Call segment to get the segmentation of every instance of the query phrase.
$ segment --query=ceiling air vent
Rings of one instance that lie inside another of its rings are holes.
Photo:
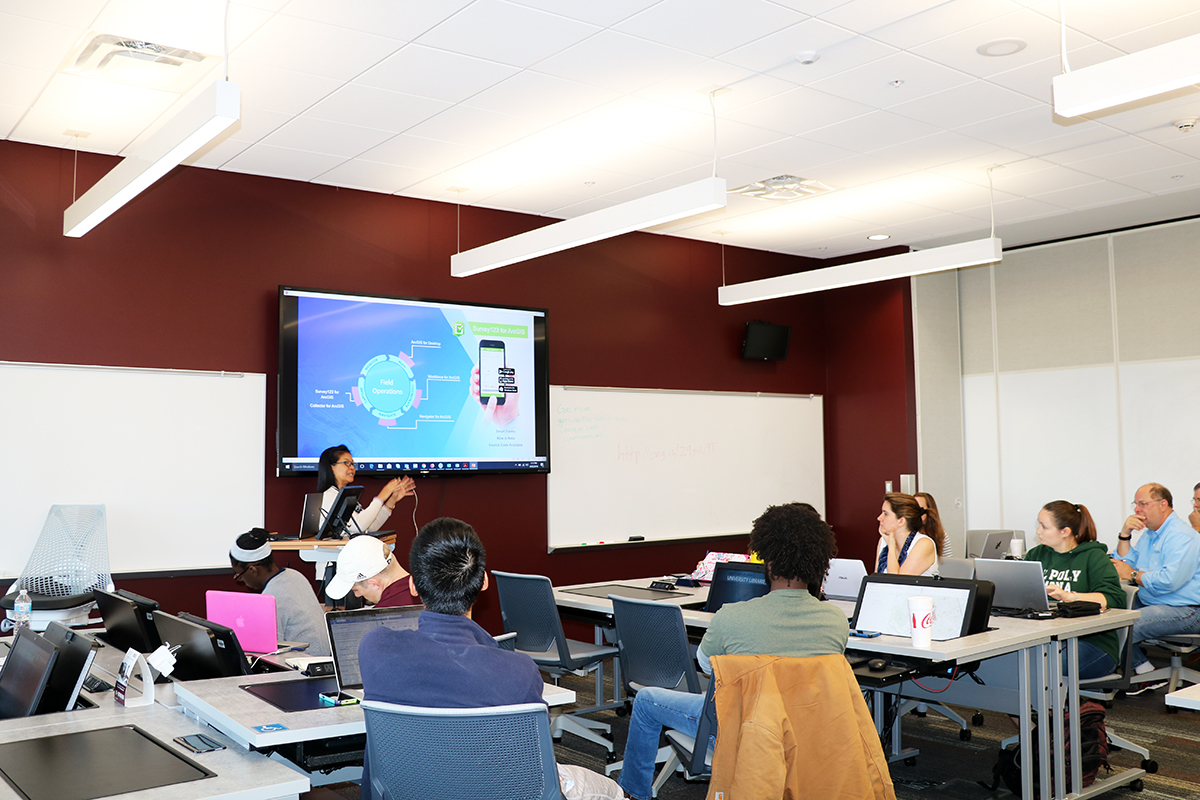
[[[82,38],[80,43],[68,56],[62,68],[63,73],[96,77],[164,90],[182,92],[195,85],[218,61],[217,56],[116,35],[92,33]]]
[[[730,190],[730,194],[736,194],[768,200],[787,202],[806,198],[834,191],[834,188],[812,179],[807,179],[789,175],[781,175]]]

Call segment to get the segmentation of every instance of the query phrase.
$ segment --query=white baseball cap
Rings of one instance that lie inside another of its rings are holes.
[[[338,557],[336,573],[327,586],[326,592],[330,598],[339,599],[347,595],[356,583],[378,575],[390,564],[394,557],[386,544],[370,536],[358,536],[351,539],[341,550]]]

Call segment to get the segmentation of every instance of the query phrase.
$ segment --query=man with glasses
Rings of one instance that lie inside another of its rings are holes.
[[[1189,516],[1189,521],[1193,529],[1200,532],[1200,482],[1194,488],[1193,505],[1193,509]]]
[[[1200,533],[1191,529],[1172,509],[1172,494],[1162,484],[1152,483],[1138,488],[1132,506],[1133,513],[1126,520],[1118,537],[1117,555],[1113,562],[1121,579],[1139,587],[1133,606],[1143,612],[1141,618],[1132,626],[1133,642],[1181,634],[1200,634],[1200,576],[1196,573],[1200,560]],[[1143,674],[1154,669],[1140,647],[1134,647],[1132,657],[1136,673]],[[1163,682],[1144,686],[1138,692],[1160,687]],[[1136,543],[1131,545],[1134,531],[1142,531]]]

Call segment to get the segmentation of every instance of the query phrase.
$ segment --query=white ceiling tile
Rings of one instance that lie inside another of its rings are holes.
[[[1004,148],[1016,147],[1030,143],[1056,138],[1070,132],[1066,120],[1056,117],[1048,106],[1039,105],[977,123],[963,126],[956,129],[958,133]],[[1097,128],[1096,123],[1086,122],[1085,127]]]
[[[25,106],[15,106],[0,104],[0,139],[12,139],[17,140],[17,137],[13,135],[13,131],[21,117],[25,114],[26,110]],[[59,146],[63,145],[61,141],[56,143]]]
[[[339,81],[308,74],[289,71],[266,65],[237,60],[230,64],[230,80],[242,84],[242,106],[252,106],[291,115],[301,113],[343,84]]]
[[[905,165],[867,155],[855,155],[855,156],[823,165],[812,174],[804,176],[817,179],[826,184],[846,188],[850,188],[897,176],[912,171],[911,165]]]
[[[510,66],[414,44],[406,47],[386,59],[359,77],[355,83],[451,102],[459,102],[516,74],[518,70]]]
[[[940,131],[936,127],[885,111],[875,111],[846,121],[841,122],[803,134],[805,139],[845,148],[861,153],[868,153],[932,135]]]
[[[1019,67],[990,75],[988,81],[1031,97],[1049,105],[1053,103],[1052,92],[1052,79],[1061,73],[1061,60],[1059,54],[1023,65]],[[1072,69],[1078,69],[1098,63],[1120,55],[1120,53],[1108,45],[1100,43],[1093,43],[1086,46],[1070,51],[1069,56]]]
[[[977,25],[991,19],[1009,14],[1014,10],[1014,5],[1008,0],[955,0],[940,4],[916,14],[876,29],[871,32],[872,37],[898,48],[907,49],[950,35],[965,28]]]
[[[408,186],[430,177],[428,170],[418,169],[374,162],[359,158],[340,164],[314,178],[315,183],[393,194],[401,192]]]
[[[700,163],[708,163],[708,159],[689,152],[681,151],[642,142],[625,142],[604,152],[586,151],[579,153],[578,163],[612,171],[639,175],[647,178],[662,174],[672,174]]]
[[[776,131],[724,120],[717,120],[717,156],[720,158],[790,138]],[[654,140],[657,144],[691,152],[712,158],[714,145],[712,121],[703,121]]]
[[[817,16],[851,2],[851,0],[775,0],[778,4],[792,9],[808,15]]]
[[[662,103],[658,103],[633,96],[626,96],[575,117],[557,126],[551,135],[556,134],[566,142],[574,141],[576,151],[583,152],[595,148],[603,148],[608,140],[618,139],[652,142],[666,146],[673,146],[665,140],[668,135],[701,123],[712,124],[709,115]]]
[[[969,124],[974,121],[993,118],[1034,106],[1037,102],[1032,99],[984,81],[975,81],[949,90],[891,107],[891,112],[937,126],[952,130]]]
[[[995,151],[992,145],[950,131],[942,131],[932,135],[871,151],[874,156],[885,159],[909,164],[915,168],[928,169]]]
[[[1121,182],[1136,189],[1155,194],[1164,194],[1200,186],[1200,165],[1194,161],[1183,167],[1173,167],[1149,171],[1136,175],[1130,175],[1122,178]]]
[[[551,122],[557,122],[609,102],[617,97],[615,92],[527,70],[516,73],[511,77],[472,96],[466,103],[471,107]]]
[[[1194,12],[1171,20],[1113,37],[1107,41],[1116,48],[1127,53],[1136,52],[1200,33],[1200,12]],[[1136,14],[1140,9],[1135,6],[1131,9]],[[1193,9],[1196,5],[1188,0]]]
[[[473,147],[499,147],[534,132],[540,124],[523,118],[459,106],[454,106],[447,110],[410,128],[407,132],[415,136],[454,142]]]
[[[828,11],[821,15],[823,19],[851,30],[857,33],[867,33],[892,24],[898,21],[921,13],[942,4],[946,0],[858,0]]]
[[[602,29],[597,26],[501,0],[476,0],[470,5],[419,38],[419,43],[519,67],[528,67],[585,39]]]
[[[1029,10],[1021,10],[916,47],[911,50],[918,55],[978,77],[985,77],[1057,56],[1060,51],[1060,29],[1057,24]],[[1025,49],[1011,55],[999,57],[983,56],[976,51],[979,46],[998,39],[1019,39],[1027,43]],[[1068,31],[1068,48],[1082,47],[1093,42]]]
[[[818,19],[809,19],[762,38],[751,44],[722,54],[719,60],[798,84],[804,85],[896,52],[895,48],[876,41],[855,36],[851,31]],[[796,61],[795,54],[807,51],[816,52],[820,58],[812,64],[802,64]]]
[[[589,0],[516,0],[522,5],[540,9],[604,27],[610,27],[616,23],[655,4],[658,0],[606,0],[600,3]]]
[[[1141,133],[1159,128],[1177,119],[1200,115],[1200,88],[1190,86],[1150,98],[1120,106],[1111,110],[1097,113],[1090,117],[1107,126],[1129,133]]]
[[[554,212],[556,209],[573,205],[581,200],[580,194],[551,189],[539,184],[531,186],[522,186],[494,194],[476,203],[487,208],[515,211],[559,218]]]
[[[1103,178],[1120,180],[1127,176],[1132,176],[1145,172],[1175,167],[1187,164],[1195,164],[1195,160],[1189,156],[1157,145],[1148,145],[1143,147],[1114,154],[1096,156],[1092,158],[1068,162],[1071,168]]]
[[[376,162],[397,166],[407,166],[415,169],[437,164],[444,168],[466,162],[483,154],[481,149],[455,143],[402,134],[393,138],[362,154],[361,158]]]
[[[616,30],[680,49],[711,57],[745,45],[804,19],[804,15],[764,0],[663,0],[650,8],[614,26]]]
[[[885,108],[962,85],[974,80],[969,75],[908,53],[900,52],[807,85],[811,88],[878,108]],[[899,86],[893,85],[893,81],[903,81]]]
[[[996,188],[1009,193],[1031,197],[1038,196],[1046,202],[1055,202],[1049,197],[1049,193],[1096,183],[1095,177],[1066,167],[1052,166],[1046,169],[1024,172],[1006,169],[993,172],[993,181]]]
[[[29,18],[82,29],[87,29],[106,4],[107,0],[56,0],[50,4],[43,0],[3,0],[0,4],[0,13]]]
[[[1065,132],[1059,136],[1025,144],[1011,148],[1032,156],[1043,157],[1068,149],[1121,136],[1121,132],[1107,126],[1092,124],[1078,124],[1067,128]]]
[[[345,158],[352,158],[390,138],[393,134],[387,131],[362,127],[302,116],[294,118],[261,140],[261,144],[282,148],[328,154]]]
[[[232,57],[237,60],[245,60],[274,67],[341,80],[350,80],[387,57],[403,45],[401,41],[292,17],[281,15],[275,17],[233,52]]]
[[[1200,159],[1200,132],[1194,131],[1189,134],[1181,134],[1175,131],[1175,135],[1160,142],[1163,146],[1191,156]]]
[[[790,137],[764,146],[744,151],[722,159],[722,163],[733,162],[746,165],[761,172],[754,180],[760,180],[778,175],[789,174],[807,178],[817,178],[811,171],[817,167],[853,156],[853,151],[843,148],[808,140],[800,137]]]
[[[255,143],[292,119],[292,115],[243,105],[240,119],[227,130],[227,135],[234,140]]]
[[[362,126],[396,133],[401,132],[451,107],[451,103],[354,84],[347,84],[318,103],[304,113],[305,117]]]
[[[613,31],[607,30],[536,64],[536,71],[620,92],[632,92],[658,82],[679,71],[700,63],[703,57]]]
[[[1053,204],[1058,204],[1068,208],[1081,209],[1145,197],[1146,193],[1140,190],[1111,181],[1103,181],[1071,187],[1032,196],[1035,198]]]
[[[711,59],[640,90],[635,94],[646,99],[667,103],[703,113],[710,113],[709,92],[717,88],[721,90],[713,99],[717,115],[772,97],[794,88],[794,84],[771,76],[756,73],[718,60]]]
[[[729,112],[728,119],[778,131],[790,135],[800,134],[861,116],[872,111],[872,107],[857,103],[804,87],[797,88],[768,100]]]
[[[1155,0],[1146,4],[1131,3],[1126,0],[1068,0],[1066,7],[1067,26],[1101,41],[1110,41],[1131,33],[1174,21],[1196,11],[1194,0]],[[1031,5],[1034,10],[1055,21],[1059,20],[1059,0],[1045,0]]]
[[[314,21],[405,41],[413,40],[467,6],[473,0],[438,0],[434,3],[427,0],[357,0],[351,3],[332,3],[327,0],[291,0],[284,11],[286,15],[300,17]]]
[[[158,0],[110,0],[91,26],[97,32],[138,39],[166,46],[198,51],[212,55],[223,54],[226,4],[221,0],[173,0],[169,3]]]
[[[76,28],[31,18],[0,13],[0,63],[48,72],[57,70],[67,53],[75,44],[82,31]]]
[[[92,132],[88,146],[100,152],[119,152],[144,129],[152,124],[178,100],[177,94],[59,73],[52,78],[30,113],[17,129],[17,136],[26,137],[35,129],[43,132],[40,141],[47,141],[47,137],[59,136],[66,128]],[[98,147],[100,140],[107,143]]]
[[[996,200],[995,215],[997,234],[1000,238],[1004,237],[1004,225],[1060,214],[1065,210],[1063,206],[1023,197],[1019,197],[1011,200]],[[960,213],[984,221],[990,221],[990,210],[988,206],[982,205],[974,208],[961,210]]]
[[[36,70],[0,63],[0,84],[3,88],[3,99],[6,104],[25,107],[32,105],[40,93],[46,86],[53,75],[51,71]]]
[[[238,172],[307,182],[345,161],[343,158],[320,153],[312,153],[258,144],[249,148],[226,163],[223,168]]]

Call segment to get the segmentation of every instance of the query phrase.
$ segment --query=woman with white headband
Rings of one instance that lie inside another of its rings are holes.
[[[324,622],[323,609],[307,579],[297,571],[276,566],[269,543],[267,530],[256,528],[239,536],[230,550],[230,559],[236,581],[254,591],[271,595],[276,598],[277,638],[281,641],[307,642],[309,646],[306,653],[313,656],[328,656],[332,654]]]

